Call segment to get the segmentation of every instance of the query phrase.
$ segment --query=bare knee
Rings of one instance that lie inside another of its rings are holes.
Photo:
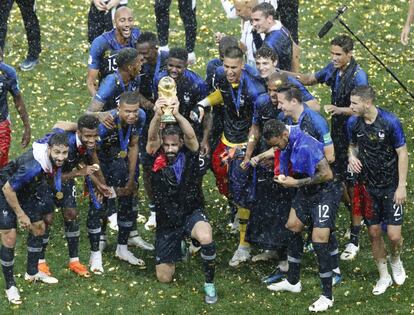
[[[372,242],[373,241],[377,239],[382,237],[382,231],[380,226],[370,226],[368,230],[369,236]]]
[[[390,241],[396,243],[400,242],[402,238],[400,233],[391,233],[389,231],[387,235]]]
[[[10,229],[12,230],[4,230],[0,232],[1,236],[2,244],[7,247],[10,248],[14,248],[16,244],[16,230],[14,229]]]
[[[53,222],[53,213],[50,213],[48,214],[43,217],[43,221],[45,222],[46,226],[51,226]]]
[[[44,235],[45,231],[45,223],[43,221],[40,221],[32,223],[31,232],[34,236],[40,236]]]
[[[74,221],[78,219],[78,214],[77,209],[73,208],[65,208],[67,209],[63,209],[63,216],[65,221]]]
[[[160,281],[162,283],[168,283],[172,281],[174,273],[175,273],[175,265],[173,264],[168,264],[164,263],[156,266],[156,274],[158,281]]]

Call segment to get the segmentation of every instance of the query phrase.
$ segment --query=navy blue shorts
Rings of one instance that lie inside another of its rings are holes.
[[[251,187],[253,183],[251,177],[252,172],[250,167],[244,170],[239,165],[244,161],[241,159],[231,159],[228,175],[229,185],[229,190],[231,197],[235,204],[242,207],[247,208],[249,207],[249,201],[248,199]]]
[[[32,223],[37,222],[43,220],[44,216],[54,211],[54,195],[52,189],[46,184],[44,184],[39,186],[35,195],[23,198],[19,198],[19,202],[22,208],[25,213],[29,218]],[[17,218],[14,212],[10,207],[6,200],[4,195],[2,191],[0,191],[0,230],[6,230],[13,229],[17,228]]]
[[[313,225],[313,227],[335,229],[335,221],[337,212],[342,195],[343,190],[340,182],[329,182],[321,185],[321,188],[312,194],[307,194],[303,188],[298,189],[292,201],[292,208],[295,209],[297,217],[305,225]]]
[[[124,187],[128,181],[129,177],[129,173],[128,164],[126,160],[121,158],[116,159],[109,162],[105,161],[100,163],[104,177],[108,186],[120,187]]]
[[[77,208],[76,197],[77,196],[76,191],[76,186],[74,178],[66,181],[62,182],[62,189],[63,197],[61,200],[55,199],[56,201],[56,205],[58,208],[69,209],[73,208],[73,209]]]
[[[403,221],[404,214],[403,205],[396,205],[393,200],[396,187],[394,186],[383,188],[375,188],[367,187],[367,190],[372,200],[372,213],[364,219],[365,219],[368,226],[372,225],[376,225],[382,223],[389,225],[402,225]]]
[[[208,222],[208,218],[203,212],[202,210],[197,210],[186,218],[184,225],[180,227],[162,228],[157,227],[156,234],[155,248],[156,256],[156,264],[169,263],[174,263],[178,262],[182,260],[181,241],[186,238],[191,236],[191,232],[195,225],[200,221],[204,222]]]

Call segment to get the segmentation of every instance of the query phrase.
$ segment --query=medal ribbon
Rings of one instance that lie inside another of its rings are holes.
[[[125,136],[124,136],[123,132],[122,127],[120,124],[118,127],[118,134],[121,151],[123,151],[127,152],[128,148],[128,144],[129,144],[132,127],[132,125],[128,125],[128,129]]]
[[[244,73],[242,72],[238,88],[237,95],[237,100],[236,98],[233,89],[232,85],[230,83],[231,87],[230,90],[231,92],[232,100],[236,108],[237,114],[239,114],[240,103],[242,90],[243,89],[244,79]]]
[[[98,210],[102,208],[102,206],[97,199],[95,194],[94,192],[94,188],[91,180],[89,176],[85,176],[85,180],[87,184],[89,192],[90,197],[93,204],[96,210],[97,208]]]
[[[54,176],[54,180],[55,186],[57,192],[61,192],[62,188],[62,169],[59,167],[56,172]]]

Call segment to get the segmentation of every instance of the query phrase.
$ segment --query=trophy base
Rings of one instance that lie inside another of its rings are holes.
[[[161,123],[176,123],[176,120],[174,116],[172,115],[162,115],[161,118]]]

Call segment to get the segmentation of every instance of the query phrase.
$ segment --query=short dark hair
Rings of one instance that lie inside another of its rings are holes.
[[[296,99],[297,101],[301,103],[303,100],[303,96],[301,92],[297,86],[291,83],[286,83],[279,86],[276,91],[278,93],[284,94],[285,98],[289,101],[293,100],[291,99]]]
[[[181,139],[183,139],[183,133],[180,127],[176,124],[166,124],[166,125],[162,130],[161,135],[163,139],[165,136],[176,135]]]
[[[225,36],[220,40],[219,45],[219,53],[221,57],[223,57],[226,50],[230,47],[239,47],[239,42],[237,38],[233,36]]]
[[[243,51],[238,47],[229,47],[225,50],[224,55],[225,58],[236,59],[243,59],[244,57]]]
[[[61,145],[68,146],[68,138],[67,134],[63,132],[58,132],[60,133],[55,133],[49,138],[48,143],[49,147],[51,147],[57,145],[57,146]]]
[[[288,83],[288,78],[287,74],[278,72],[273,72],[268,78],[268,86],[270,83],[274,83],[276,85],[276,89],[277,88],[282,85],[286,85],[284,84]]]
[[[173,58],[181,60],[187,62],[188,60],[188,52],[186,49],[182,48],[174,47],[176,48],[171,48],[169,52],[169,58]]]
[[[125,91],[127,92],[123,92],[120,96],[120,99],[119,104],[135,104],[140,103],[140,97],[139,92],[135,91]]]
[[[351,92],[351,96],[357,96],[366,101],[370,100],[375,102],[376,94],[374,90],[371,86],[367,85],[361,85],[363,86],[358,86],[354,88]]]
[[[261,58],[269,58],[274,62],[279,62],[279,58],[277,53],[274,50],[267,46],[263,45],[261,48],[256,51],[255,56],[256,59]]]
[[[148,43],[151,47],[155,47],[159,44],[157,36],[155,33],[148,31],[144,31],[146,32],[141,33],[137,40],[136,44],[138,45],[139,44]]]
[[[257,5],[252,9],[252,13],[253,13],[257,11],[261,11],[266,18],[270,16],[272,16],[275,20],[276,18],[276,11],[272,4],[265,2],[263,2]]]
[[[123,68],[128,65],[132,64],[136,59],[138,56],[138,51],[134,48],[122,48],[118,53],[116,57],[116,61],[117,65],[119,68]]]
[[[351,37],[350,37],[346,35],[340,35],[331,40],[330,44],[332,45],[341,47],[344,51],[346,53],[348,53],[352,51],[354,47],[354,42]]]
[[[78,120],[77,124],[78,126],[78,130],[82,130],[82,128],[93,129],[97,129],[99,125],[99,121],[97,117],[90,115],[84,114],[86,115],[82,115]]]
[[[287,128],[285,124],[281,121],[276,119],[272,119],[267,121],[264,125],[263,130],[263,135],[266,140],[269,140],[274,137],[280,137]]]

